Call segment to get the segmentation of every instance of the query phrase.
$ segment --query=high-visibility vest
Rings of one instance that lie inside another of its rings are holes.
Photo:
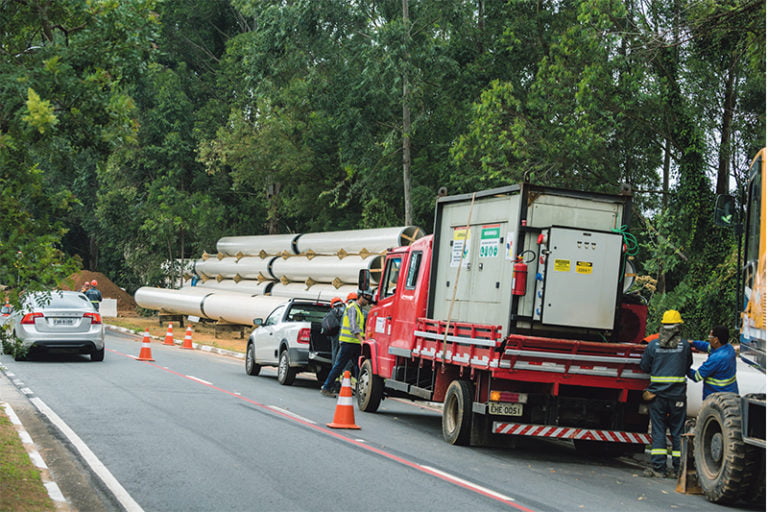
[[[355,307],[357,324],[358,328],[362,331],[364,327],[364,316],[357,302],[353,302],[347,306],[347,310],[345,310],[339,335],[339,343],[354,343],[361,344],[360,340],[353,334],[348,313],[349,308]]]

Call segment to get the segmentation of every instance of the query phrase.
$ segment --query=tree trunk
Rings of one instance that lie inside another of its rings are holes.
[[[411,115],[409,103],[410,99],[409,83],[407,70],[408,60],[408,49],[410,37],[409,0],[402,0],[402,4],[405,45],[406,51],[403,68],[402,129],[402,152],[404,207],[404,221],[405,225],[411,225],[413,221],[411,190],[411,143],[410,139],[411,125]]]
[[[736,98],[735,83],[735,77],[736,57],[734,56],[728,69],[728,73],[725,85],[723,108],[721,123],[721,140],[718,155],[718,166],[716,186],[716,194],[727,194],[729,190],[730,158],[730,153],[731,129]]]

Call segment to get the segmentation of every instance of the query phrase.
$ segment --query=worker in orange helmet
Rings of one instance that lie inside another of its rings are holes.
[[[100,302],[102,301],[102,296],[101,292],[97,289],[98,283],[96,280],[92,280],[89,288],[84,292],[93,306],[96,311],[99,311]]]

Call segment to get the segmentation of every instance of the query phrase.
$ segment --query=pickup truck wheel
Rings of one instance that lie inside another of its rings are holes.
[[[254,349],[255,351],[253,344],[249,344],[246,351],[245,370],[248,375],[255,376],[259,375],[262,366],[255,362]]]
[[[734,503],[740,499],[743,482],[753,481],[753,475],[747,471],[746,446],[742,441],[740,399],[736,393],[713,393],[705,401],[698,415],[695,430],[694,452],[695,464],[700,485],[706,498],[710,501],[721,504]]]
[[[277,379],[280,384],[288,386],[292,385],[295,379],[296,373],[296,369],[291,367],[287,350],[281,350],[279,357]]]
[[[471,438],[472,412],[472,386],[468,381],[462,380],[455,380],[449,386],[444,400],[442,418],[442,430],[444,439],[450,444],[459,445],[468,445]]]
[[[383,397],[383,379],[373,373],[371,359],[366,359],[361,366],[357,382],[357,401],[358,407],[361,411],[370,412],[375,412],[378,408]]]

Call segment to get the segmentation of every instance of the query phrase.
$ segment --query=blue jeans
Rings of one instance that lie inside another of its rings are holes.
[[[675,470],[679,469],[680,462],[681,436],[683,432],[686,418],[686,400],[685,396],[676,399],[657,396],[649,404],[649,410],[652,430],[651,463],[653,469],[657,471],[665,471],[667,463],[667,438],[666,433],[668,428],[672,439],[672,463]]]
[[[361,344],[357,343],[345,343],[343,342],[339,344],[339,350],[336,358],[328,376],[323,384],[322,388],[326,390],[330,390],[333,383],[340,374],[349,361],[353,362],[352,371],[354,376],[357,377],[358,372],[357,361],[359,357],[361,349]]]

